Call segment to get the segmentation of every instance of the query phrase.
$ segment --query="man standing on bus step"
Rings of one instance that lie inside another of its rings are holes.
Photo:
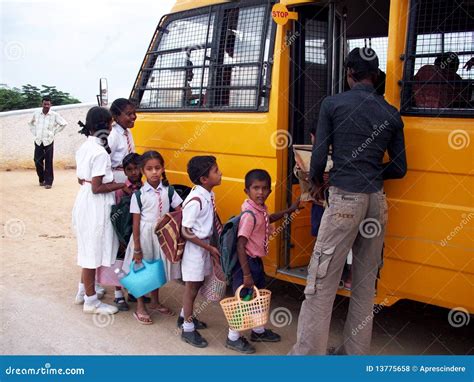
[[[35,144],[34,159],[36,170],[39,180],[39,185],[43,186],[47,189],[51,189],[54,179],[53,164],[54,138],[56,134],[63,130],[67,123],[57,112],[50,111],[51,105],[51,101],[50,97],[46,96],[42,98],[42,109],[34,112],[32,119],[29,123],[30,129],[35,139]]]
[[[325,99],[322,103],[316,133],[316,141],[313,147],[310,176],[314,184],[314,193],[317,198],[322,181],[330,144],[332,147],[332,159],[334,165],[329,176],[329,207],[325,210],[309,266],[305,296],[299,317],[297,336],[297,341],[289,354],[326,354],[333,305],[347,254],[352,247],[353,254],[353,273],[351,297],[343,335],[343,343],[335,349],[334,354],[368,354],[371,343],[375,286],[378,269],[381,265],[381,256],[388,211],[383,185],[383,180],[403,178],[407,170],[402,119],[397,109],[387,103],[374,89],[378,73],[378,58],[371,48],[356,49],[350,52],[346,60],[347,78],[351,90]],[[387,150],[390,160],[383,164],[383,157]]]

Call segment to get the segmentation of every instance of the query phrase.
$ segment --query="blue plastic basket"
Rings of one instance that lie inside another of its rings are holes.
[[[130,272],[120,280],[120,283],[134,296],[138,298],[162,286],[166,283],[166,276],[162,259],[159,259],[152,262],[148,262],[142,259],[142,267],[135,271],[135,261],[132,261],[130,268]]]

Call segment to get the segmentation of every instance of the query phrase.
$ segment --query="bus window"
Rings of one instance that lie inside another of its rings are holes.
[[[140,109],[169,109],[187,107],[197,107],[202,106],[209,79],[209,59],[211,55],[213,31],[215,18],[214,13],[207,13],[203,15],[194,16],[172,21],[161,28],[156,47],[152,47],[152,51],[147,54],[149,60],[145,59],[147,68],[143,70],[143,82],[145,86],[141,90],[141,99],[139,105]]]
[[[412,0],[411,12],[408,34],[402,105],[402,111],[406,114],[420,114],[437,116],[442,115],[474,115],[474,70],[468,71],[466,64],[474,55],[474,19],[470,16],[474,11],[474,6],[467,1],[427,0]]]
[[[216,77],[213,102],[216,107],[237,109],[258,108],[258,92],[262,70],[261,59],[263,49],[262,38],[266,28],[266,5],[246,8],[232,8],[224,10],[223,25],[221,32],[215,75]]]
[[[187,12],[168,16],[159,28],[153,39],[132,92],[132,96],[142,110],[181,110],[186,109],[190,111],[216,109],[220,111],[249,110],[260,110],[265,111],[268,106],[268,94],[265,90],[269,79],[268,67],[270,47],[270,9],[268,4],[244,7],[226,4],[197,10],[200,14],[192,16]]]

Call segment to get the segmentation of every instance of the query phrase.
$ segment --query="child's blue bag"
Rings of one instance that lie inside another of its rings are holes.
[[[135,298],[141,297],[150,292],[162,286],[166,283],[166,277],[163,260],[159,259],[154,261],[150,262],[144,260],[140,263],[144,266],[135,271],[135,261],[132,261],[130,268],[130,272],[119,281]]]

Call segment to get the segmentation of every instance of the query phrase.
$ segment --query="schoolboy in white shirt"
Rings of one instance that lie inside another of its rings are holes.
[[[208,344],[196,329],[205,329],[207,325],[193,317],[193,308],[196,297],[205,277],[210,274],[212,269],[210,256],[220,257],[219,251],[214,247],[210,245],[210,238],[215,226],[218,232],[222,228],[217,217],[215,206],[215,198],[212,189],[221,183],[222,174],[219,169],[215,157],[211,156],[195,156],[188,162],[187,171],[192,182],[196,185],[183,203],[182,234],[186,241],[182,261],[182,278],[185,283],[185,290],[183,298],[183,308],[178,319],[178,327],[182,327],[182,340],[190,345],[201,348],[205,348]]]

